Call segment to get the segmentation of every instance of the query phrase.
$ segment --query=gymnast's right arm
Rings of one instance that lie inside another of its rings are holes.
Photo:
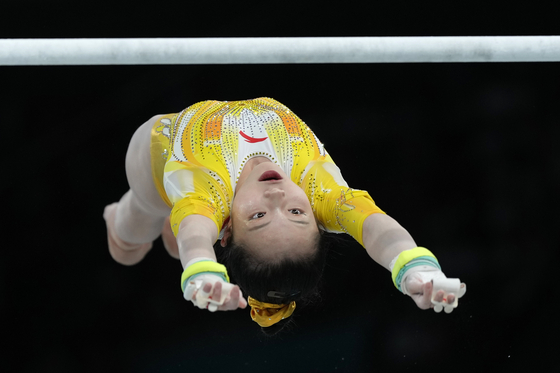
[[[209,258],[215,262],[217,261],[213,247],[213,243],[217,238],[217,231],[215,223],[208,217],[201,215],[190,215],[183,218],[180,224],[178,232],[176,236],[179,250],[180,260],[184,270],[191,259],[192,260],[199,257]]]
[[[218,263],[214,252],[213,245],[217,238],[218,233],[214,221],[203,215],[194,214],[183,217],[176,236],[179,250],[180,260],[184,270],[181,281],[182,289],[187,300],[191,301],[200,308],[207,308],[211,311],[220,310],[233,310],[246,307],[247,303],[237,285],[231,285],[224,266]],[[208,303],[205,299],[221,299],[222,288],[229,290],[222,305],[216,306]],[[203,296],[196,296],[200,290]]]

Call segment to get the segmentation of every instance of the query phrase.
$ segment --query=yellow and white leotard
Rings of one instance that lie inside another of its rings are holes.
[[[153,125],[151,142],[152,172],[155,184],[163,200],[171,207],[171,225],[175,235],[183,218],[192,214],[200,214],[208,217],[214,221],[219,233],[230,214],[237,181],[246,162],[255,156],[264,156],[279,166],[308,196],[315,216],[329,232],[348,233],[363,245],[362,236],[362,225],[366,217],[374,213],[382,213],[366,191],[349,188],[338,168],[311,129],[284,105],[270,98],[259,98],[252,100],[230,102],[210,101],[199,102],[176,114],[165,115]]]

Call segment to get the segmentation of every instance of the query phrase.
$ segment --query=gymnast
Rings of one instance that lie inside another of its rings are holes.
[[[419,308],[452,311],[467,288],[463,282],[451,291],[434,287],[436,282],[447,281],[435,256],[426,248],[418,247],[409,233],[396,221],[381,210],[366,191],[350,188],[325,148],[309,127],[284,105],[269,97],[235,102],[205,101],[192,105],[179,113],[155,116],[138,128],[131,139],[125,160],[126,174],[130,188],[118,202],[106,206],[103,215],[106,222],[109,250],[113,259],[126,266],[140,262],[152,247],[152,242],[161,234],[164,246],[172,257],[180,259],[183,269],[181,284],[184,297],[199,307],[213,311],[251,307],[251,317],[268,334],[275,334],[289,323],[297,302],[304,302],[316,295],[326,261],[325,232],[349,234],[364,247],[373,260],[390,271],[396,288],[413,299]]]

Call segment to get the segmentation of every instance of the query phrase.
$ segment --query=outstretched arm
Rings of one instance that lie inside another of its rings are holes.
[[[389,216],[381,213],[369,215],[364,222],[363,229],[363,241],[366,249],[370,257],[379,264],[391,272],[390,264],[393,259],[402,252],[417,247],[416,243],[410,234],[395,220]]]
[[[205,216],[199,215],[189,215],[182,220],[178,231],[177,238],[180,260],[186,273],[190,267],[192,272],[192,266],[198,263],[209,261],[216,263],[217,261],[213,247],[213,243],[216,241],[218,232],[215,224],[212,220]],[[217,276],[210,273],[195,273],[197,277],[193,276],[186,277],[184,274],[184,280],[191,278],[200,282],[200,289],[193,286],[184,289],[186,298],[199,306],[203,308],[208,307],[211,311],[216,310],[233,310],[239,308],[246,308],[247,302],[243,297],[241,291],[237,285],[232,286],[228,283],[222,280]],[[203,304],[205,298],[216,299],[222,299],[222,290],[230,292],[226,295],[223,304],[218,307],[214,308],[207,302]],[[199,291],[203,293],[203,297],[197,296]]]
[[[180,260],[184,270],[191,259],[199,258],[208,258],[214,261],[217,261],[213,247],[213,243],[217,240],[217,229],[215,223],[207,217],[200,215],[189,215],[181,221],[179,230],[176,238],[179,250]]]
[[[377,213],[368,216],[364,222],[363,229],[363,241],[369,256],[386,269],[392,271],[395,261],[400,254],[408,250],[416,249],[417,245],[411,235],[395,220],[389,216],[384,214]],[[406,291],[421,309],[432,308],[432,297],[433,285],[429,275],[427,276],[419,272],[410,275],[405,279],[406,285]],[[449,294],[445,300],[447,304],[454,304],[456,296],[460,296],[464,293],[465,285],[461,284],[462,289],[460,294]],[[444,291],[436,289],[435,301],[440,303],[444,301]],[[437,275],[444,276],[440,271]],[[431,274],[435,274],[435,269]]]

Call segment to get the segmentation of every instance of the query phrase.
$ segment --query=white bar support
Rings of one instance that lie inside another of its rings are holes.
[[[549,62],[560,61],[560,36],[484,36],[480,37],[309,37],[287,38],[149,38],[127,39],[0,39],[0,65],[123,65],[228,64],[289,64],[312,63],[402,63],[471,62]]]

